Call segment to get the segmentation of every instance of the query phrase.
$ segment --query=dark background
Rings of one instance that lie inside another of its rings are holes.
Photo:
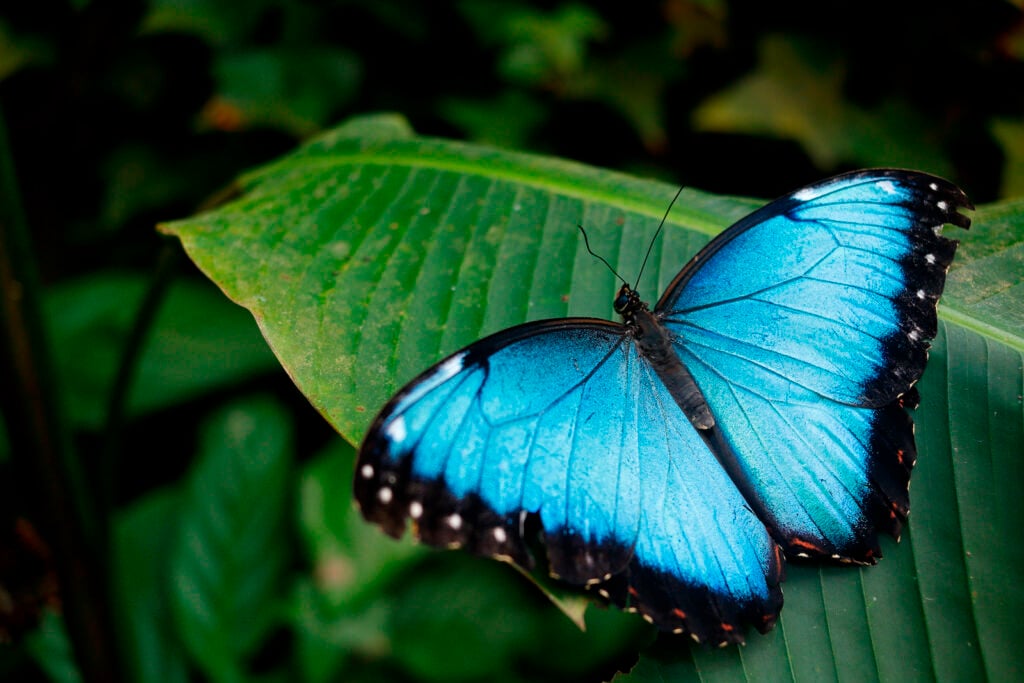
[[[59,403],[71,414],[103,413],[131,318],[96,317],[75,349],[60,325],[77,307],[54,311],[55,301],[81,302],[132,313],[140,306],[139,289],[110,287],[110,277],[126,273],[139,286],[177,246],[154,231],[155,223],[189,215],[242,172],[279,156],[318,132],[356,114],[390,110],[405,116],[418,133],[464,139],[559,156],[717,192],[770,198],[825,175],[863,166],[907,166],[938,173],[961,185],[976,204],[1024,194],[1024,19],[1017,3],[992,1],[950,6],[923,2],[758,3],[672,0],[657,3],[587,2],[415,2],[411,0],[355,0],[317,3],[298,0],[103,2],[9,2],[0,16],[0,106],[18,191],[4,194],[21,202],[48,308],[55,366],[96,371],[98,388],[92,394],[67,390],[74,381],[61,377]],[[329,443],[334,435],[274,365],[263,358],[244,371],[128,413],[123,422],[71,418],[66,430],[86,473],[80,483],[87,490],[106,490],[114,508],[132,503],[188,472],[200,422],[230,397],[259,389],[274,393],[293,411],[300,455]],[[42,527],[42,543],[53,542],[44,520],[46,503],[19,465],[21,425],[5,407],[8,438],[0,430],[0,508],[6,528],[23,517]],[[0,657],[0,672],[41,675],[28,656]],[[110,444],[139,457],[121,458],[115,484],[104,480]],[[6,539],[0,565],[10,589],[17,544]],[[175,278],[208,285],[180,258],[172,269]],[[4,629],[15,642],[35,627],[33,616]],[[264,648],[270,660],[289,645],[280,634]],[[94,361],[98,346],[109,348],[110,359]],[[48,569],[27,571],[36,582]]]
[[[9,5],[4,19],[9,51],[21,53],[0,82],[0,95],[27,211],[46,279],[65,277],[107,264],[143,264],[160,239],[150,229],[154,222],[184,215],[241,171],[293,148],[301,139],[354,113],[389,110],[404,114],[419,133],[482,140],[671,179],[710,191],[770,198],[826,174],[867,165],[903,164],[951,176],[978,204],[1011,192],[1002,185],[1006,163],[1019,163],[1024,95],[1024,43],[1020,11],[1009,2],[982,2],[969,8],[921,2],[821,4],[699,2],[625,3],[356,1],[319,3],[278,0],[245,2],[42,2]],[[769,80],[753,108],[733,105],[754,123],[701,123],[700,108],[754,77]],[[826,150],[811,154],[802,141],[822,134],[834,135]],[[1016,138],[994,128],[1001,119],[1017,123]]]

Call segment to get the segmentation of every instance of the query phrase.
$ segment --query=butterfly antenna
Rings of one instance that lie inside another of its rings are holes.
[[[640,279],[643,273],[654,246],[656,240],[662,230],[667,219],[674,205],[678,199],[686,185],[682,185],[678,190],[670,202],[655,233],[652,237],[646,254],[637,277],[636,283],[633,287],[634,291],[638,287]]]
[[[583,236],[586,248],[589,254],[603,263],[612,273],[616,277],[624,284],[628,284],[626,280],[619,275],[617,271],[613,268],[607,260],[592,250],[589,244],[589,240],[586,232],[582,225],[578,224],[577,226]]]

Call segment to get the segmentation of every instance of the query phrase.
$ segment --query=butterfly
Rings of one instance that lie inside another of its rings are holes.
[[[612,304],[622,323],[593,318],[565,318],[526,323],[486,337],[440,361],[405,386],[381,409],[360,447],[354,478],[354,495],[364,517],[398,538],[410,522],[418,538],[433,547],[460,547],[532,570],[539,538],[551,576],[573,585],[588,587],[613,604],[638,613],[661,629],[715,645],[742,641],[745,624],[767,632],[781,611],[785,559],[804,558],[871,565],[880,557],[879,533],[898,538],[909,511],[908,485],[917,454],[909,408],[917,407],[916,383],[924,371],[930,341],[937,333],[936,306],[958,243],[940,235],[946,223],[968,229],[971,203],[959,188],[940,178],[914,171],[879,169],[847,173],[804,187],[755,211],[714,238],[679,272],[652,309],[627,282],[621,286]]]

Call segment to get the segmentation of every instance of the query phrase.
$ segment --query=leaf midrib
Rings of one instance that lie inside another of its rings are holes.
[[[983,338],[1002,344],[1024,354],[1024,337],[1014,334],[982,320],[952,305],[941,304],[939,310],[939,318],[957,326],[968,330]]]
[[[575,199],[617,207],[659,221],[664,214],[664,209],[657,209],[648,202],[609,190],[596,192],[593,185],[585,186],[579,182],[564,182],[570,179],[579,180],[594,174],[593,167],[561,160],[556,165],[551,159],[506,152],[499,157],[504,161],[520,162],[532,160],[548,171],[556,169],[568,172],[563,175],[540,175],[528,168],[497,168],[466,160],[464,156],[441,157],[429,155],[406,153],[370,153],[362,151],[357,153],[324,155],[313,158],[305,157],[288,160],[243,176],[241,183],[248,186],[264,176],[279,173],[290,166],[303,170],[328,168],[347,165],[402,166],[452,172],[521,185]],[[713,237],[727,227],[720,216],[682,204],[677,204],[673,209],[674,216],[665,223]],[[630,176],[602,169],[601,174],[622,179],[623,183],[635,184],[636,180]],[[660,183],[669,191],[677,188],[666,183]],[[760,203],[751,201],[751,207]],[[680,220],[680,211],[686,220]]]

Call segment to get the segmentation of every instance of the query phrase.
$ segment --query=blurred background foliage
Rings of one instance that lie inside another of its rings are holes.
[[[976,203],[1024,195],[1024,17],[1020,1],[988,0],[967,6],[919,2],[743,3],[724,0],[665,0],[653,3],[539,1],[287,0],[42,0],[6,4],[0,15],[0,107],[7,131],[3,154],[18,180],[3,191],[22,206],[43,288],[43,317],[63,421],[82,472],[75,485],[94,494],[101,521],[111,520],[109,567],[122,672],[132,679],[479,680],[599,678],[625,666],[648,631],[616,613],[590,610],[584,637],[520,577],[492,563],[387,544],[351,513],[349,486],[351,454],[284,376],[249,316],[193,271],[153,229],[155,222],[189,215],[241,172],[294,148],[300,141],[352,114],[391,110],[405,115],[417,132],[551,154],[724,193],[771,197],[827,174],[862,166],[907,166],[938,173],[962,185]],[[18,458],[21,428],[8,394],[0,427],[0,639],[0,678],[81,680],[63,624],[43,501]]]

